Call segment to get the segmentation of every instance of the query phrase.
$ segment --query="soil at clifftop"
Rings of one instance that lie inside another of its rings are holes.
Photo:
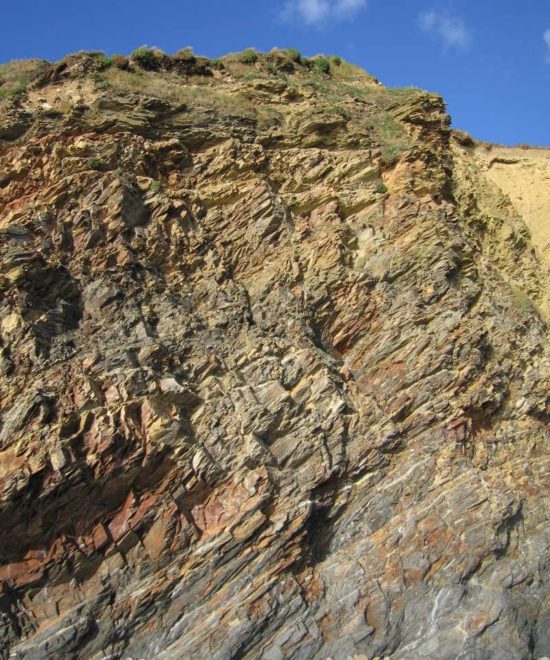
[[[294,51],[233,55],[214,62],[185,51],[172,57],[143,49],[130,59],[83,52],[53,64],[37,61],[0,66],[0,623],[0,658],[400,658],[529,659],[550,655],[549,510],[550,316],[548,151],[492,147],[451,131],[442,98],[416,89],[390,89],[339,58],[307,60]]]

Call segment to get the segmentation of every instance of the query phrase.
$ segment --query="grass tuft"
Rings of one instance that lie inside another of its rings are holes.
[[[326,74],[330,74],[330,63],[328,59],[323,57],[314,59],[314,66],[315,70],[319,73]]]
[[[155,49],[143,46],[132,52],[131,59],[138,63],[141,67],[147,69],[151,69],[155,68],[158,62],[159,57],[160,53]]]
[[[248,47],[240,56],[239,61],[244,64],[251,64],[256,63],[258,59],[258,55],[254,49]]]
[[[176,59],[182,60],[190,62],[195,62],[196,60],[192,47],[186,47],[179,50],[172,56]]]
[[[89,168],[95,170],[101,170],[103,166],[102,162],[97,158],[95,157],[91,157],[87,162]]]
[[[291,60],[297,63],[299,63],[301,59],[301,54],[299,50],[292,48],[286,48],[284,52],[289,56]]]

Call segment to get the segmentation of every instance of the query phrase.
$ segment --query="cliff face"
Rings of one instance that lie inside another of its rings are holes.
[[[4,658],[408,658],[531,658],[550,654],[548,567],[548,424],[550,409],[549,287],[543,188],[537,222],[520,201],[538,185],[529,173],[516,185],[500,169],[506,156],[451,132],[442,99],[418,90],[390,90],[345,62],[301,61],[293,52],[225,58],[222,64],[184,56],[106,60],[94,54],[73,56],[56,65],[37,64],[31,84],[2,101],[0,124],[0,405],[0,641]],[[537,150],[520,150],[525,160],[547,157]]]

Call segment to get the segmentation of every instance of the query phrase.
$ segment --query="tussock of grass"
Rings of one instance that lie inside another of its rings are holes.
[[[286,48],[284,52],[288,55],[291,60],[295,62],[300,63],[302,57],[300,51],[296,49],[292,48]]]
[[[85,53],[94,60],[101,69],[107,68],[113,65],[114,61],[112,57],[107,57],[103,52],[96,51],[88,53]]]
[[[164,54],[156,49],[150,48],[146,46],[142,46],[132,52],[131,58],[141,66],[147,69],[151,69],[156,68],[158,60],[165,56]]]
[[[172,58],[188,61],[194,62],[196,59],[192,47],[186,47],[175,52]]]
[[[330,74],[330,64],[329,60],[323,57],[319,57],[314,60],[314,69],[318,72],[324,74]]]
[[[252,64],[258,61],[258,55],[254,49],[248,48],[240,55],[239,61],[244,64]]]
[[[103,166],[103,164],[98,158],[94,157],[91,157],[87,162],[87,164],[90,169],[97,170],[101,170]]]

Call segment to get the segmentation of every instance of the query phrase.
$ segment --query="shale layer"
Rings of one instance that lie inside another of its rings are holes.
[[[550,379],[548,240],[548,154],[528,148],[510,153],[451,131],[442,98],[416,89],[394,90],[338,58],[305,60],[291,50],[239,55],[212,62],[189,54],[111,59],[83,52],[55,64],[25,63],[26,87],[15,86],[19,64],[5,66],[0,121],[0,657],[6,658],[423,658],[512,659],[550,656],[548,482]],[[501,174],[511,166],[525,178]]]

